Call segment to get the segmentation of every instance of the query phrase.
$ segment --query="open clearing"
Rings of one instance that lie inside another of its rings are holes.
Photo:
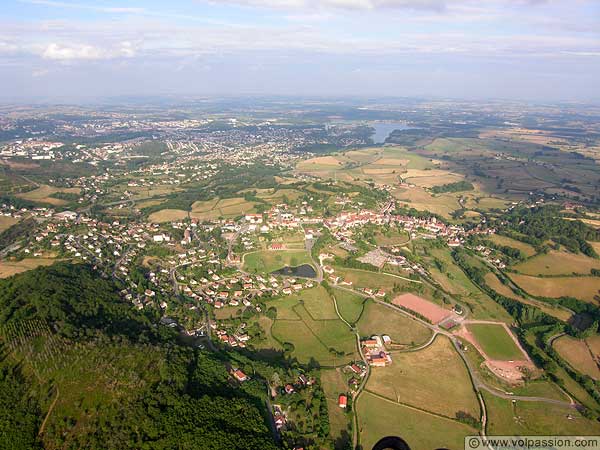
[[[594,297],[600,293],[600,278],[596,277],[563,277],[541,278],[527,275],[510,273],[510,277],[517,285],[530,294],[534,296],[553,298],[558,298],[564,296],[571,296],[589,302],[594,302]]]
[[[17,219],[13,217],[4,216],[0,216],[0,233],[9,228],[13,225],[19,222],[19,219]]]
[[[263,250],[249,253],[244,256],[244,269],[250,272],[269,273],[287,266],[293,267],[305,264],[311,264],[311,260],[309,254],[304,250],[283,250],[279,251]]]
[[[413,450],[429,450],[439,448],[459,449],[464,447],[464,436],[476,434],[476,430],[468,426],[453,420],[446,419],[415,410],[405,406],[385,400],[365,391],[360,398],[357,406],[358,410],[360,441],[364,449],[371,449],[377,441],[385,436],[401,436]]]
[[[467,325],[468,330],[472,333],[475,338],[488,358],[495,360],[523,360],[527,358],[516,344],[503,325],[497,324],[475,323],[471,323]]]
[[[26,258],[20,261],[8,261],[4,260],[0,261],[0,278],[6,278],[16,274],[30,270],[40,266],[48,266],[53,264],[59,260],[51,258]]]
[[[389,335],[395,344],[401,344],[409,346],[416,346],[425,343],[430,338],[432,334],[431,330],[415,320],[395,311],[391,308],[378,304],[371,300],[367,300],[363,313],[357,325],[360,335],[366,337],[385,334]]]
[[[553,341],[552,345],[562,358],[566,360],[572,367],[581,373],[589,376],[596,380],[600,379],[600,370],[597,362],[599,355],[597,354],[593,355],[591,349],[584,340],[580,340],[569,336],[563,336]]]
[[[551,250],[546,254],[540,254],[512,267],[525,275],[570,275],[574,273],[579,274],[590,274],[591,269],[600,269],[600,260],[592,258],[582,254],[574,254],[569,252]]]
[[[78,188],[59,188],[47,185],[43,185],[33,190],[25,193],[16,194],[16,197],[35,202],[39,202],[46,203],[57,206],[63,205],[67,203],[67,201],[52,197],[51,195],[59,192],[71,194],[80,194],[81,190]]]
[[[475,418],[479,418],[480,412],[479,404],[474,391],[466,368],[462,360],[447,337],[438,335],[430,346],[418,351],[410,352],[394,353],[391,366],[381,368],[373,367],[366,388],[369,390],[388,398],[453,418],[458,411],[466,412]],[[440,371],[443,367],[443,376],[440,376]]]

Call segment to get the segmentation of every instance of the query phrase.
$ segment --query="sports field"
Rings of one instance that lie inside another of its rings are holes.
[[[524,360],[526,357],[503,326],[498,324],[476,323],[471,323],[466,326],[483,350],[490,359],[497,360]]]
[[[369,390],[395,401],[402,402],[453,418],[458,411],[463,411],[478,419],[480,413],[480,408],[466,368],[462,360],[447,337],[438,335],[430,346],[424,349],[412,352],[393,352],[393,362],[390,366],[382,368],[376,367],[372,368],[370,377],[366,387]]]
[[[425,343],[431,336],[431,330],[418,322],[388,307],[378,304],[371,300],[367,300],[363,313],[357,325],[360,335],[366,337],[374,335],[389,335],[394,343],[410,346],[415,346]]]
[[[287,266],[293,267],[305,264],[311,264],[310,255],[304,250],[282,250],[280,251],[266,250],[249,253],[244,255],[244,269],[250,272],[265,273],[269,273]]]
[[[591,377],[596,380],[600,379],[600,370],[597,362],[600,355],[593,353],[593,349],[583,340],[576,339],[569,336],[562,336],[554,341],[552,345],[562,358],[566,360],[574,369],[583,374]]]
[[[427,319],[431,324],[437,324],[454,314],[449,310],[443,308],[436,304],[414,294],[407,293],[398,296],[393,299],[392,303],[417,314]]]
[[[370,449],[380,439],[385,436],[402,436],[413,450],[429,450],[439,448],[464,449],[464,436],[476,434],[476,430],[466,425],[453,420],[443,418],[413,409],[376,396],[368,392],[364,392],[358,401],[357,405],[360,439],[360,443],[364,449]]]

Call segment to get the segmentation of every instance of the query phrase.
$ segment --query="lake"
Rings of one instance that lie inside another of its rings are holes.
[[[380,144],[384,143],[386,138],[395,130],[404,130],[414,128],[408,125],[404,122],[370,122],[369,126],[375,129],[375,134],[371,137],[375,144]]]

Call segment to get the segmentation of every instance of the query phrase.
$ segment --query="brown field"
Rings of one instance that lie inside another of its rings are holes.
[[[249,202],[240,197],[234,197],[236,198],[218,199],[219,198],[207,201],[199,201],[192,204],[192,210],[190,214],[191,217],[203,220],[209,220],[216,219],[220,217],[232,217],[247,213],[254,212],[254,202]]]
[[[431,323],[436,324],[447,318],[453,314],[452,312],[414,294],[407,293],[399,296],[393,299],[392,303],[414,312],[428,319]]]
[[[543,312],[560,320],[566,322],[572,317],[572,314],[565,310],[540,301],[535,301],[526,299],[516,294],[507,286],[501,283],[501,282],[495,274],[490,272],[485,275],[485,281],[488,286],[500,294],[504,296],[538,308]]]
[[[406,159],[392,158],[381,158],[372,163],[372,165],[382,165],[401,166],[407,166],[410,161]]]
[[[597,277],[563,277],[541,278],[527,275],[517,274],[510,274],[511,279],[520,287],[531,295],[552,298],[558,298],[562,296],[571,296],[589,302],[595,302],[594,297],[600,295],[600,279]]]
[[[585,341],[576,339],[569,336],[563,336],[553,341],[552,345],[562,358],[566,360],[572,367],[581,373],[589,376],[596,380],[600,379],[600,370],[597,363],[600,353],[593,354],[591,349]]]
[[[310,168],[311,165],[321,165],[336,166],[340,166],[343,164],[341,160],[334,156],[323,156],[321,157],[317,157],[309,159],[299,164],[303,167]]]
[[[535,251],[534,247],[529,244],[516,240],[506,236],[494,234],[490,238],[491,241],[499,245],[507,246],[518,249],[524,254],[528,257],[535,255]]]
[[[13,225],[19,222],[19,219],[18,219],[11,217],[4,216],[0,216],[0,232],[1,232],[9,228]]]
[[[600,355],[600,335],[595,335],[586,339],[586,341],[591,350],[593,354],[598,355]]]
[[[425,176],[414,178],[405,178],[406,182],[412,183],[418,186],[426,188],[430,188],[436,186],[440,186],[451,183],[462,181],[464,177],[456,174],[448,173],[444,175],[434,176]]]
[[[188,217],[188,213],[184,210],[172,209],[165,209],[158,211],[151,214],[148,219],[150,223],[161,223],[174,221],[181,220]]]
[[[20,261],[0,261],[0,278],[7,278],[13,275],[30,270],[40,266],[47,266],[51,265],[59,260],[51,258],[26,258]]]
[[[600,242],[589,242],[589,244],[593,247],[597,254],[600,254]]]
[[[43,185],[31,191],[15,195],[18,197],[27,200],[37,202],[41,202],[46,203],[57,206],[66,204],[67,202],[63,200],[51,197],[49,196],[58,192],[80,194],[81,190],[78,188],[58,188],[51,186],[47,185]]]
[[[412,207],[419,210],[426,210],[443,216],[449,218],[451,213],[461,208],[460,207],[457,196],[452,194],[448,194],[432,195],[423,188],[419,187],[412,187],[414,188],[402,189],[393,191],[393,196],[401,202],[406,202],[405,206]]]
[[[558,251],[552,250],[547,253],[538,255],[512,267],[521,273],[529,275],[569,275],[573,273],[582,274],[589,274],[592,269],[600,269],[600,260],[592,258],[582,254],[575,254],[564,251]]]
[[[479,405],[475,394],[465,365],[448,338],[438,335],[432,344],[425,349],[413,352],[393,353],[393,362],[390,366],[381,368],[377,367],[373,368],[366,388],[371,391],[388,398],[453,418],[458,411],[466,411],[474,417],[480,417]],[[443,377],[438,376],[443,366]]]

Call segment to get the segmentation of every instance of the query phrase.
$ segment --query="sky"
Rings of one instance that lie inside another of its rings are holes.
[[[600,102],[600,0],[153,0],[0,0],[0,101],[75,101],[106,97],[160,95],[191,96],[283,95],[290,96],[408,97]]]

